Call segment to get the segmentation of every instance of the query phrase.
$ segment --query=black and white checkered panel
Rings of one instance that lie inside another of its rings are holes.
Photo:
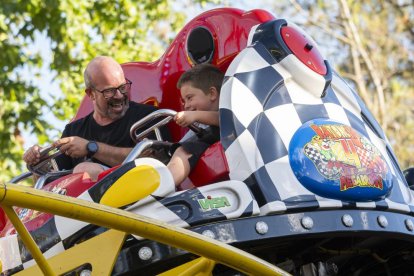
[[[361,106],[362,101],[352,91],[344,81],[335,75],[323,98],[317,96],[325,86],[325,79],[305,66],[292,54],[277,62],[259,41],[255,41],[240,53],[229,66],[221,92],[220,105],[221,137],[230,171],[230,178],[243,181],[249,186],[259,204],[262,214],[278,212],[293,208],[327,208],[349,206],[365,208],[391,209],[408,213],[412,209],[409,205],[414,206],[412,197],[392,162],[386,148],[387,143],[381,130],[378,136],[372,129],[376,122],[369,125],[362,119],[361,110],[370,115],[365,106]],[[377,147],[391,168],[393,176],[394,188],[387,199],[379,202],[365,203],[350,203],[321,197],[312,193],[299,183],[289,164],[288,155],[288,148],[291,139],[298,128],[308,121],[317,118],[331,119],[352,127],[361,133]]]

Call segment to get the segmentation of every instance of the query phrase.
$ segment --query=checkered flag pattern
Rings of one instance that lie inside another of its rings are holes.
[[[330,169],[328,166],[328,161],[321,155],[319,151],[310,145],[306,145],[304,148],[304,152],[307,157],[315,164],[319,172],[327,178],[334,178],[333,175],[334,175],[335,167],[334,167]]]
[[[318,150],[313,147],[309,145],[306,145],[304,149],[305,154],[314,162],[321,160],[322,156]]]
[[[358,147],[356,147],[356,151],[359,157],[361,164],[362,167],[368,167],[370,163],[372,160],[372,154],[366,150],[362,148]]]
[[[304,152],[307,157],[314,163],[317,168],[318,172],[322,174],[325,178],[332,179],[337,179],[339,178],[342,171],[341,167],[338,163],[337,161],[332,160],[328,161],[325,157],[324,155],[320,154],[319,150],[314,147],[311,145],[307,144],[304,148]]]
[[[242,51],[229,66],[221,92],[220,104],[221,138],[229,166],[230,178],[243,181],[249,186],[257,200],[261,209],[261,214],[280,212],[290,208],[302,208],[306,197],[306,207],[325,208],[348,206],[349,203],[317,196],[302,186],[290,167],[288,155],[289,143],[297,130],[305,123],[314,119],[329,119],[351,127],[356,130],[377,147],[390,168],[392,176],[393,188],[387,199],[372,203],[352,203],[358,207],[369,205],[373,208],[389,209],[398,211],[413,212],[413,198],[406,184],[400,169],[384,134],[380,127],[359,97],[337,74],[333,72],[331,83],[327,83],[324,77],[316,73],[303,64],[292,54],[288,54],[282,59],[276,59],[260,40],[255,40],[255,36],[251,34],[252,44]],[[328,170],[319,160],[320,168],[326,176],[339,170],[334,166]],[[308,154],[316,160],[321,157],[308,148]],[[326,96],[320,97],[326,84]]]

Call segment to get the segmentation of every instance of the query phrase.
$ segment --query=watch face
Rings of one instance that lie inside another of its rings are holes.
[[[98,144],[96,142],[92,141],[90,141],[87,145],[88,155],[91,156],[97,152],[98,150]]]

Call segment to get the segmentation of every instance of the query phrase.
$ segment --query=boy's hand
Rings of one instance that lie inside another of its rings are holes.
[[[178,112],[174,117],[175,122],[180,126],[182,127],[186,127],[195,122],[196,122],[196,112],[192,111],[180,111],[182,112]]]

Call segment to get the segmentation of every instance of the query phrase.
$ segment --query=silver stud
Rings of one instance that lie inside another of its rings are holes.
[[[202,236],[203,235],[210,238],[215,239],[216,237],[213,231],[209,230],[205,230],[202,232]]]
[[[92,275],[92,271],[88,269],[85,269],[81,271],[79,275],[82,276],[91,276]]]
[[[353,220],[352,216],[348,214],[344,214],[342,217],[342,221],[345,226],[348,227],[352,227],[353,223],[354,223]]]
[[[381,216],[378,216],[377,220],[379,225],[383,228],[387,227],[388,226],[388,222],[386,217],[383,215],[379,215]]]
[[[312,218],[306,216],[302,218],[301,221],[302,226],[306,229],[311,229],[313,227],[314,223]]]
[[[414,226],[413,222],[409,219],[406,219],[405,222],[406,228],[410,231],[412,232],[414,230]]]
[[[149,260],[153,255],[152,249],[148,247],[142,247],[141,249],[140,247],[138,254],[140,259],[143,260]]]
[[[268,226],[266,222],[262,221],[259,221],[257,222],[255,227],[257,232],[262,235],[266,234],[268,231]]]

